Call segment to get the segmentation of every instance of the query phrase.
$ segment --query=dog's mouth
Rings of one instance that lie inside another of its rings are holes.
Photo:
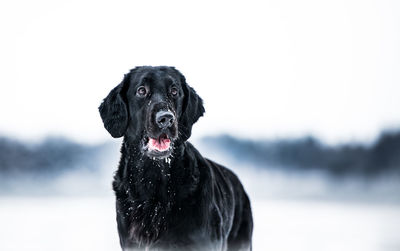
[[[145,152],[149,157],[154,158],[164,158],[168,157],[171,153],[172,151],[172,147],[173,143],[168,135],[164,133],[165,134],[161,134],[158,138],[149,137],[151,136],[145,138],[144,144],[144,148]]]
[[[171,141],[168,136],[169,135],[163,134],[158,138],[157,139],[151,138],[149,138],[149,140],[147,144],[149,150],[155,150],[161,152],[167,151],[170,147],[171,145]]]

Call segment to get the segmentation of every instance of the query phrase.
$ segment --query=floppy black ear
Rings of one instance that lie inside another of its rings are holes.
[[[191,135],[191,132],[193,124],[198,121],[199,118],[203,115],[205,111],[202,100],[197,94],[194,89],[187,84],[184,77],[182,75],[181,81],[183,86],[184,96],[184,100],[182,109],[183,111],[181,116],[179,120],[180,123],[181,137],[184,141],[188,139]]]
[[[121,137],[124,135],[128,125],[128,112],[127,105],[123,97],[122,98],[122,93],[124,89],[124,85],[128,82],[129,74],[126,74],[122,82],[117,86],[113,89],[111,91],[108,95],[103,101],[99,107],[99,111],[105,127],[112,137],[117,138]]]

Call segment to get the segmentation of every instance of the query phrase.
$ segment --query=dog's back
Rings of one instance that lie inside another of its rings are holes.
[[[228,250],[251,250],[251,242],[253,226],[252,212],[249,198],[242,185],[238,177],[229,169],[212,161],[207,159],[215,174],[215,185],[217,188],[215,192],[220,194],[221,198],[231,194],[226,191],[232,191],[233,197],[233,216],[231,230],[230,228],[228,239]],[[220,206],[224,207],[231,203],[226,203]]]

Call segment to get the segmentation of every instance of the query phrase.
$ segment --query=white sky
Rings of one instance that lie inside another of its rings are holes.
[[[0,134],[35,139],[51,134],[62,134],[79,141],[98,142],[111,138],[103,127],[97,111],[100,102],[131,67],[139,65],[174,65],[184,73],[188,81],[204,99],[207,113],[194,128],[195,137],[223,132],[242,137],[263,138],[293,136],[311,133],[328,142],[341,142],[351,140],[369,140],[377,135],[382,128],[400,127],[400,1],[351,1],[347,0],[325,1],[306,1],[288,0],[266,1],[52,1],[4,0],[0,2]]]

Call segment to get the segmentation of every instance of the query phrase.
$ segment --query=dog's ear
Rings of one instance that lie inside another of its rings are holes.
[[[122,137],[125,133],[128,126],[128,122],[129,118],[127,104],[124,98],[124,92],[128,83],[130,78],[128,73],[126,74],[122,82],[112,90],[108,95],[103,101],[99,107],[99,111],[105,127],[112,137],[117,138]]]
[[[199,118],[204,115],[205,110],[202,99],[197,94],[194,89],[187,84],[185,79],[183,75],[181,75],[181,80],[182,86],[184,93],[184,98],[182,110],[182,114],[179,120],[179,125],[181,133],[181,138],[185,141],[191,136],[191,132],[193,124],[198,121]]]

